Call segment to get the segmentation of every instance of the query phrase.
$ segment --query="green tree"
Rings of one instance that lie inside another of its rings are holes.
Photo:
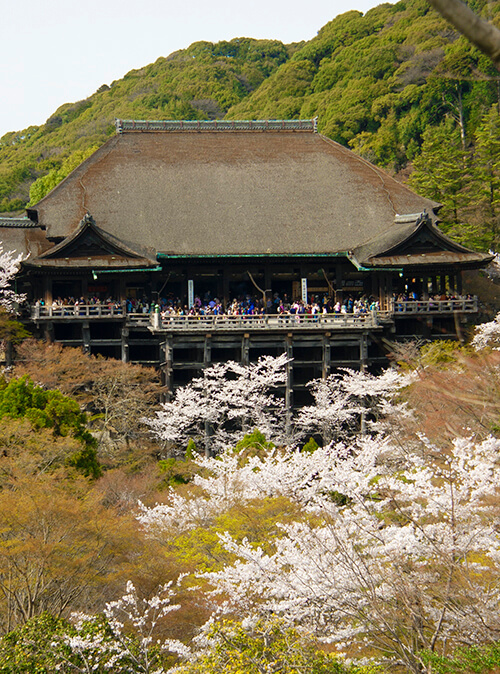
[[[75,152],[63,161],[61,165],[53,169],[47,174],[39,178],[31,185],[30,192],[30,201],[28,205],[32,205],[38,202],[78,166],[99,148],[96,144],[89,147],[89,148]]]
[[[178,667],[179,674],[271,674],[275,673],[286,674],[347,674],[349,667],[345,667],[334,655],[320,650],[314,639],[291,627],[281,620],[260,620],[245,624],[229,621],[215,623],[206,636],[209,646],[193,663]],[[357,671],[375,672],[376,668],[368,667]]]
[[[7,417],[14,419],[25,418],[29,420],[34,430],[45,429],[51,429],[54,436],[72,436],[81,442],[83,447],[68,459],[69,464],[82,471],[85,475],[96,478],[101,472],[96,453],[96,441],[86,427],[86,416],[80,409],[76,401],[64,395],[59,390],[47,390],[35,385],[27,375],[18,379],[12,379],[0,392],[0,418]]]
[[[483,220],[487,247],[497,250],[500,244],[499,237],[500,213],[500,115],[496,104],[485,114],[476,132],[476,137],[474,161],[475,165],[473,186],[474,190],[473,201],[480,211]]]
[[[437,127],[430,127],[423,133],[423,142],[421,154],[414,161],[414,170],[409,179],[409,183],[417,192],[443,204],[443,208],[440,213],[446,230],[459,238],[464,238],[464,233],[460,229],[463,223],[462,217],[468,201],[467,189],[470,182],[470,165],[469,156],[464,152],[459,130],[449,120]]]
[[[51,674],[56,671],[57,659],[51,646],[54,639],[57,635],[61,635],[71,628],[68,622],[61,618],[55,618],[51,614],[44,612],[0,638],[0,674]]]

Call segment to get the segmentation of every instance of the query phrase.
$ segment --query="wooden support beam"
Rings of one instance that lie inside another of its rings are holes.
[[[323,336],[322,355],[322,378],[326,379],[330,373],[331,357],[331,353],[330,334],[328,333]]]
[[[248,365],[250,361],[249,354],[250,348],[249,337],[249,333],[244,333],[241,342],[241,361],[242,365]]]
[[[128,344],[129,331],[128,326],[124,325],[121,330],[121,360],[125,363],[129,362],[129,342]]]
[[[285,421],[285,434],[287,438],[291,437],[293,401],[293,361],[291,361],[287,364],[286,373],[285,404],[285,412],[286,416]],[[293,358],[293,334],[289,332],[285,339],[285,352],[290,360]]]

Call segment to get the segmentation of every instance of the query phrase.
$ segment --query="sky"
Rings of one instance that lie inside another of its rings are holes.
[[[5,0],[2,15],[2,67],[0,71],[0,138],[7,132],[21,130],[31,125],[43,124],[62,104],[87,98],[101,86],[121,78],[130,70],[139,68],[199,40],[214,42],[240,37],[275,39],[288,43],[312,39],[322,26],[339,14],[352,9],[365,12],[383,0],[304,0],[253,0],[249,2],[193,0],[151,0],[147,2],[124,0]]]

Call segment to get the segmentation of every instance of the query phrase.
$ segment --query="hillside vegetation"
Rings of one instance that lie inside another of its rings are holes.
[[[500,472],[500,315],[479,327],[469,345],[443,342],[407,347],[400,365],[377,375],[346,369],[311,383],[312,404],[293,414],[288,427],[283,400],[276,394],[286,377],[287,356],[265,357],[249,365],[217,363],[177,392],[171,402],[160,403],[153,370],[117,361],[103,361],[77,350],[27,339],[17,347],[17,364],[0,379],[0,674],[104,673],[127,674],[446,674],[499,672]],[[202,456],[209,444],[216,455]]]
[[[319,118],[319,131],[406,180],[413,169],[410,186],[445,205],[441,213],[446,231],[463,243],[484,249],[498,246],[498,193],[500,177],[500,149],[498,144],[500,79],[492,64],[421,0],[403,0],[393,5],[385,3],[365,13],[350,11],[327,23],[311,41],[287,46],[278,41],[242,38],[220,43],[199,42],[102,87],[88,99],[61,106],[44,125],[9,134],[0,139],[0,212],[19,213],[28,201],[32,182],[31,203],[35,203],[93,150],[115,132],[113,122],[115,117],[140,119],[273,118]],[[472,0],[471,7],[494,22],[499,19],[500,1]]]

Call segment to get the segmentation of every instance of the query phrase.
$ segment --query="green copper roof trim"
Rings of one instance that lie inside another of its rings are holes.
[[[348,253],[347,257],[356,268],[359,271],[364,272],[381,271],[379,270],[386,271],[399,272],[403,271],[403,267],[365,267],[358,262],[356,258],[352,254]]]
[[[157,259],[209,259],[230,258],[234,258],[238,259],[243,258],[319,258],[323,257],[338,258],[349,258],[349,254],[345,252],[341,252],[337,253],[302,253],[280,254],[271,253],[251,254],[201,254],[197,255],[183,254],[179,254],[157,253]]]
[[[102,270],[97,268],[92,270],[92,273],[98,275],[102,274],[119,273],[147,272],[157,272],[162,271],[162,266],[155,266],[157,267],[145,268],[128,268],[124,269],[120,268],[114,269],[108,269]]]

